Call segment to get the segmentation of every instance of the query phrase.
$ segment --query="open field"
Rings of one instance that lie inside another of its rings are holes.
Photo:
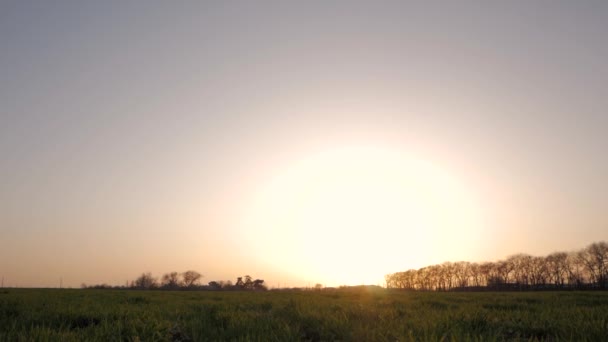
[[[70,341],[76,340],[99,341],[166,341],[209,340],[261,341],[332,340],[373,341],[434,340],[551,340],[608,341],[608,292],[455,293],[420,293],[362,289],[337,291],[269,292],[191,292],[99,290],[16,289],[0,289],[0,341]]]

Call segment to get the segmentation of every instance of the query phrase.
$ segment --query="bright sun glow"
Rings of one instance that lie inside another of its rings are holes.
[[[369,147],[350,147],[330,150],[304,158],[279,174],[259,192],[243,223],[243,231],[264,262],[306,277],[312,282],[321,282],[329,285],[352,284],[382,284],[383,276],[388,273],[457,257],[467,257],[462,254],[451,254],[454,250],[464,251],[473,247],[480,226],[478,209],[473,198],[459,182],[434,164],[412,156],[381,148]]]

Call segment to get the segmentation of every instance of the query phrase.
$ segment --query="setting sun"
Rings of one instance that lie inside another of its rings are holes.
[[[456,248],[466,250],[474,247],[481,225],[481,217],[474,197],[461,182],[438,165],[417,156],[381,147],[356,146],[330,149],[305,157],[283,170],[261,187],[242,223],[243,231],[261,255],[265,256],[265,262],[286,270],[293,269],[311,281],[324,281],[331,285],[350,284],[381,284],[388,270],[418,266],[426,261],[447,258]]]

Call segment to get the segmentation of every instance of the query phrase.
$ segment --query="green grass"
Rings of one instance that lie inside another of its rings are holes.
[[[323,341],[341,340],[346,341],[436,341],[551,340],[608,341],[608,293],[591,292],[463,293],[420,293],[359,290],[310,292],[175,292],[101,290],[3,289],[0,293],[0,341],[214,341],[219,340],[242,341],[296,341],[300,340]]]

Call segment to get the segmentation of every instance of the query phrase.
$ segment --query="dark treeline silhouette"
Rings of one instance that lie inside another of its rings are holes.
[[[525,254],[515,254],[502,261],[478,263],[462,261],[458,262],[451,262],[385,275],[387,288],[430,291],[503,290],[539,290],[562,289],[608,289],[608,244],[604,242],[596,242],[579,251],[569,253],[563,252],[556,252],[546,256],[532,256]]]
[[[205,285],[201,284],[200,281],[203,275],[196,271],[190,270],[182,273],[174,272],[165,273],[160,279],[153,276],[150,272],[142,274],[134,280],[123,286],[113,286],[105,284],[93,285],[82,284],[80,287],[90,289],[126,289],[149,290],[198,290],[217,291],[258,290],[267,290],[262,279],[254,279],[250,276],[238,277],[236,283],[233,284],[230,280],[226,281],[212,281]]]

